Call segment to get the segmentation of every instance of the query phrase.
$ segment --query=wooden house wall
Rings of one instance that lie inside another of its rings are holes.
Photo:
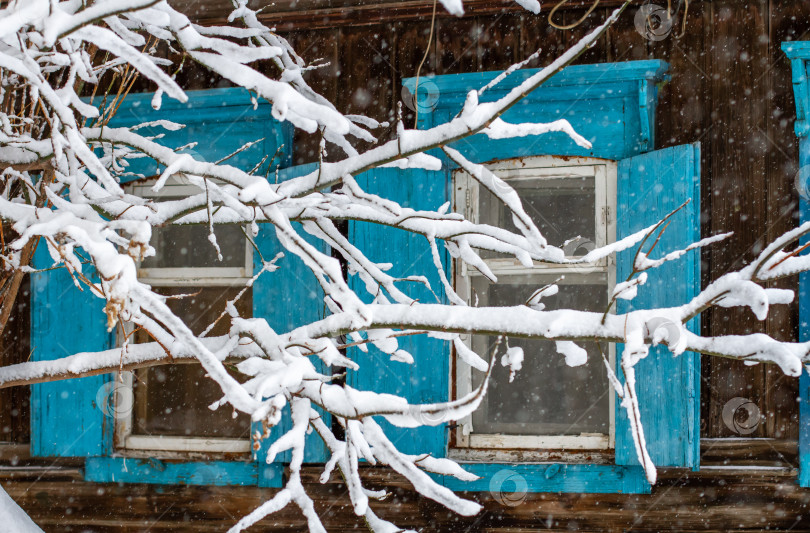
[[[705,284],[752,258],[766,242],[797,223],[797,196],[793,185],[799,150],[792,128],[795,114],[789,63],[778,47],[783,40],[810,39],[810,3],[781,0],[691,0],[685,21],[659,42],[646,41],[634,26],[634,7],[578,62],[589,63],[654,58],[670,62],[672,79],[662,90],[657,119],[656,148],[701,141],[703,235],[732,230],[736,235],[729,244],[713,248],[702,255]],[[399,524],[429,531],[526,531],[534,529],[604,531],[650,531],[673,530],[755,531],[766,529],[810,531],[810,492],[796,488],[797,381],[783,377],[778,369],[764,366],[747,367],[727,360],[703,358],[702,390],[703,465],[756,461],[781,468],[768,472],[706,468],[699,473],[665,472],[651,495],[531,495],[524,506],[504,508],[485,493],[486,513],[471,519],[459,519],[402,487],[378,511]],[[329,67],[306,74],[313,86],[345,113],[361,113],[393,123],[401,96],[401,79],[415,75],[429,37],[432,2],[412,0],[333,9],[314,3],[291,3],[282,14],[266,13],[261,16],[278,27],[306,60],[329,60]],[[1,473],[3,486],[49,531],[222,531],[273,493],[269,489],[101,485],[81,482],[80,465],[48,464],[33,470]],[[544,65],[605,18],[615,1],[604,0],[583,24],[565,32],[549,27],[547,1],[540,16],[527,15],[508,4],[472,0],[465,18],[438,15],[422,75],[501,69],[541,48],[541,53],[531,66]],[[760,324],[747,312],[712,311],[702,323],[707,334],[765,331],[778,338],[797,338],[797,306],[773,308],[769,320]],[[360,526],[348,503],[345,488],[336,481],[319,487],[316,468],[308,470],[309,485],[331,531],[349,531]],[[750,437],[769,438],[739,447],[717,438],[737,436],[720,421],[724,404],[737,396],[753,400],[766,418]],[[289,509],[265,521],[256,531],[302,530],[300,515]],[[297,134],[295,163],[316,160],[317,139]],[[177,0],[194,6],[202,23],[223,16],[215,0]],[[187,88],[207,88],[220,81],[187,69],[180,77]],[[2,340],[4,359],[27,359],[29,347],[18,340]],[[558,14],[558,22],[569,23],[582,17],[589,2],[574,1]],[[779,285],[795,289],[797,280],[789,279]],[[408,109],[403,107],[408,124],[415,120]],[[17,465],[20,460],[0,457],[6,464]],[[0,394],[4,406],[12,397],[5,392]],[[15,435],[25,435],[25,428],[17,428]],[[0,420],[4,428],[15,421]]]

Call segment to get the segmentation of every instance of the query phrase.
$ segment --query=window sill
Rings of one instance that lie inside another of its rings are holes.
[[[649,494],[652,488],[647,481],[642,467],[599,464],[521,463],[462,463],[462,467],[469,472],[477,475],[480,479],[470,482],[461,481],[451,477],[432,475],[433,479],[444,486],[455,491],[489,492],[498,499],[499,496],[510,500],[526,493],[562,492],[573,493],[598,493]]]
[[[501,449],[459,448],[451,448],[448,455],[451,459],[462,462],[479,463],[544,463],[579,464],[597,464],[614,465],[614,454],[612,450],[547,450]]]
[[[135,435],[128,435],[125,439],[124,449],[128,451],[142,451],[154,456],[154,454],[171,453],[214,453],[235,455],[239,454],[246,455],[251,452],[251,442],[248,438],[240,439],[233,439],[190,437],[170,437]]]
[[[276,463],[268,465],[262,462],[252,461],[166,461],[152,458],[102,457],[91,457],[86,459],[84,480],[93,482],[175,485],[234,486],[252,486],[280,488],[285,465]]]

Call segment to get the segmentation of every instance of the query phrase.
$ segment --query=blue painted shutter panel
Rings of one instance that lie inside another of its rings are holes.
[[[253,316],[264,318],[275,332],[281,334],[324,317],[324,294],[315,277],[306,265],[297,256],[283,249],[276,236],[275,227],[271,224],[260,224],[259,234],[255,241],[266,261],[270,261],[278,252],[284,252],[284,257],[277,261],[278,270],[261,275],[253,286]],[[313,432],[307,436],[305,463],[323,463],[328,457],[326,448],[318,435]],[[288,407],[279,425],[273,429],[269,438],[264,441],[258,455],[259,462],[264,463],[268,446],[291,427]],[[314,171],[318,165],[313,163],[278,170],[278,181],[282,182]],[[298,232],[309,242],[328,255],[329,249],[326,244],[306,233],[299,223],[292,223]],[[322,372],[331,373],[316,356],[311,359]],[[290,451],[277,456],[276,461],[286,463],[290,462]],[[260,258],[254,253],[254,272],[261,268]],[[328,427],[331,421],[328,414],[321,413]]]
[[[810,377],[806,368],[799,380],[800,402],[799,406],[800,414],[799,439],[799,484],[803,487],[810,487]],[[800,317],[799,342],[807,342],[810,338],[810,273],[806,272],[799,275],[799,313]],[[803,135],[800,139],[800,162],[799,166],[803,174],[802,179],[807,180],[810,168],[810,139]],[[800,195],[800,223],[804,223],[810,220],[810,202]],[[810,238],[804,237],[802,244],[809,242]],[[802,73],[806,72],[802,68]]]
[[[107,453],[113,429],[114,413],[110,410],[111,374],[31,385],[31,453],[36,456],[57,457],[85,457]],[[103,311],[104,301],[91,293],[87,287],[83,287],[83,292],[76,288],[71,277],[64,267],[31,274],[31,332],[32,360],[39,361],[53,360],[79,352],[104,350],[113,347],[113,334],[106,331],[106,316]],[[40,241],[34,257],[34,266],[41,269],[50,267],[53,263],[44,241]],[[91,274],[90,268],[84,274]]]
[[[618,162],[617,239],[623,238],[660,220],[688,199],[692,202],[675,215],[651,257],[656,258],[670,251],[683,248],[700,239],[700,150],[698,144],[671,147],[629,158]],[[688,352],[674,358],[666,347],[659,346],[650,349],[648,357],[637,364],[637,390],[646,440],[651,458],[657,466],[696,467],[699,462],[699,409],[700,361],[699,354]],[[619,301],[618,312],[640,309],[677,306],[687,302],[700,291],[700,252],[692,251],[680,259],[648,272],[648,282],[639,289],[639,295],[631,302]],[[626,465],[639,464],[625,412],[617,400],[616,423],[616,463]],[[632,270],[635,248],[617,254],[617,281],[624,281]],[[691,331],[699,333],[699,320],[694,320],[687,325]],[[622,344],[617,347],[617,358],[621,358]]]
[[[409,352],[415,358],[412,365],[391,361],[389,356],[369,344],[367,354],[356,348],[349,349],[349,357],[359,364],[360,370],[348,372],[347,383],[354,388],[401,395],[413,403],[426,403],[447,401],[449,396],[449,371],[450,349],[449,342],[421,335],[398,337],[399,347]],[[435,294],[431,293],[422,283],[401,282],[397,285],[406,295],[425,303],[448,302],[433,261],[428,242],[423,236],[376,224],[349,221],[349,240],[373,261],[379,263],[393,263],[387,273],[395,277],[403,278],[410,275],[426,275]],[[367,172],[357,177],[358,184],[367,192],[396,201],[405,208],[436,210],[450,199],[449,175],[446,171],[406,170],[384,168]],[[443,458],[446,454],[448,430],[446,425],[408,429],[397,428],[381,420],[387,435],[401,451],[414,454],[430,452],[434,456]],[[368,302],[373,298],[366,293],[365,285],[356,275],[349,278],[350,286]],[[451,279],[449,258],[440,243],[440,250],[446,275]]]

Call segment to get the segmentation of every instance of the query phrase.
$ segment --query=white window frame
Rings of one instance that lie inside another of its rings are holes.
[[[498,161],[486,166],[505,181],[528,179],[556,179],[568,177],[594,177],[596,201],[595,218],[597,247],[616,241],[616,193],[617,163],[609,160],[583,157],[536,156]],[[466,450],[472,452],[487,450],[506,455],[511,450],[526,450],[522,457],[531,457],[532,452],[600,450],[609,450],[615,447],[615,394],[610,390],[609,395],[609,434],[551,435],[512,435],[475,433],[471,415],[460,420],[455,432],[454,448],[458,451]],[[540,263],[528,269],[513,258],[483,259],[495,275],[549,274],[554,275],[599,273],[607,275],[608,300],[616,282],[615,258],[611,256],[589,266],[549,265]],[[462,170],[456,170],[453,177],[455,211],[464,214],[468,220],[479,223],[479,183]],[[455,261],[454,274],[455,288],[460,297],[472,306],[472,279],[482,274],[460,261]],[[458,357],[454,357],[455,380],[451,380],[451,397],[460,397],[472,391],[472,368]],[[609,362],[615,366],[615,346],[612,342],[609,346]],[[470,335],[462,335],[462,340],[470,347],[472,339]]]
[[[196,452],[209,453],[248,454],[252,451],[250,438],[237,439],[231,438],[188,437],[156,435],[133,435],[135,410],[133,407],[128,414],[116,419],[114,437],[115,449],[134,455],[144,454],[151,456],[155,452],[162,452],[167,458]],[[245,286],[252,277],[253,267],[253,249],[246,241],[244,267],[165,268],[138,268],[139,281],[157,287],[226,287]],[[142,180],[126,188],[130,194],[152,199],[190,196],[201,193],[201,189],[180,174],[169,178],[163,188],[157,193],[151,189],[154,179]],[[123,392],[134,405],[134,391],[133,387],[134,371],[125,371],[116,374],[116,383],[122,383]],[[128,335],[132,330],[132,324],[125,324],[124,329]],[[124,338],[118,338],[120,346],[123,342]]]

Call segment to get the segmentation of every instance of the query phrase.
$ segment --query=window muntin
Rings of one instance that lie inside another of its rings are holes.
[[[116,445],[129,450],[145,450],[171,452],[217,452],[244,453],[250,450],[250,421],[248,416],[223,406],[213,411],[208,407],[223,396],[219,386],[208,378],[198,362],[157,366],[124,373],[123,380],[132,399],[133,411],[120,421],[116,429]],[[198,335],[216,321],[207,335],[214,336],[226,334],[230,327],[230,317],[224,311],[228,302],[233,301],[252,275],[252,250],[241,226],[233,225],[218,226],[215,231],[223,260],[218,262],[215,250],[208,240],[208,227],[203,225],[154,227],[151,243],[157,255],[145,259],[139,266],[139,277],[158,293],[168,296],[166,305]],[[181,177],[173,179],[157,194],[150,190],[151,183],[140,182],[131,188],[133,193],[143,197],[164,199],[198,193],[199,189]],[[250,316],[252,312],[252,291],[249,287],[234,305],[241,316]],[[133,342],[148,342],[152,340],[143,330],[134,332]],[[226,368],[238,379],[243,379],[235,369],[226,364]]]
[[[613,446],[613,395],[606,380],[602,358],[595,343],[577,343],[588,352],[587,364],[569,368],[551,341],[510,338],[508,344],[524,348],[525,360],[513,383],[509,383],[509,371],[496,362],[487,395],[478,410],[460,424],[455,441],[460,448],[484,448],[552,450],[567,449],[607,449]],[[543,156],[504,161],[489,166],[518,192],[528,215],[533,219],[550,244],[563,247],[569,257],[577,257],[615,240],[615,228],[610,213],[615,211],[616,163],[590,158],[556,158]],[[528,269],[512,258],[486,252],[482,256],[499,281],[494,285],[476,270],[462,265],[456,269],[456,289],[471,305],[486,306],[521,305],[538,288],[556,281],[560,293],[542,300],[547,309],[570,308],[592,311],[604,311],[615,280],[614,264],[606,259],[590,265],[537,265]],[[454,176],[456,207],[466,209],[466,215],[473,220],[515,230],[510,211],[462,170]],[[456,359],[455,396],[460,396],[481,383],[482,375]],[[495,337],[474,335],[464,340],[480,354],[490,354]],[[602,345],[612,362],[615,347]]]

